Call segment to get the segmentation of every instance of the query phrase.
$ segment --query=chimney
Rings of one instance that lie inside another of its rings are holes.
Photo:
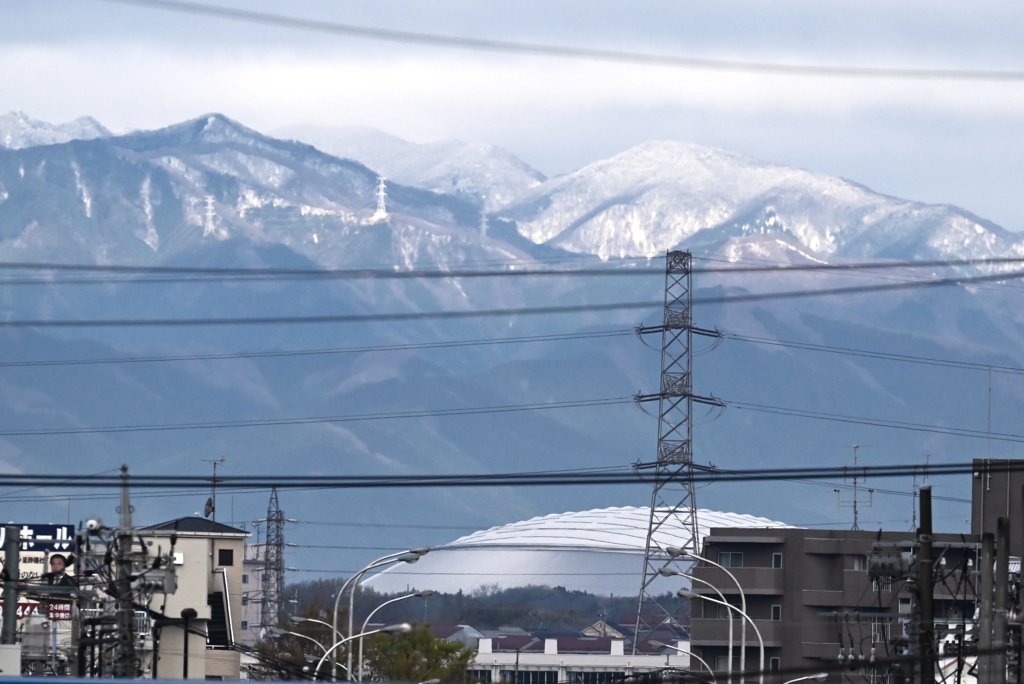
[[[544,653],[547,655],[558,655],[558,644],[557,639],[551,638],[546,638],[544,641]]]

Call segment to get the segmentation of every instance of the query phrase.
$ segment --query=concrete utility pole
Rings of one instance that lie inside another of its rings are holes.
[[[115,592],[117,607],[116,622],[117,630],[118,652],[114,662],[114,676],[118,678],[134,678],[136,674],[136,662],[134,616],[134,608],[131,585],[133,565],[132,554],[132,547],[134,540],[128,479],[128,465],[121,465],[121,501],[119,509],[120,519],[116,542],[117,546]]]
[[[934,623],[933,550],[931,486],[920,489],[921,524],[918,530],[918,555],[917,560],[918,576],[920,627],[919,652],[920,662],[920,684],[931,684],[935,679],[935,669],[936,661]]]
[[[985,532],[982,537],[981,571],[980,606],[978,645],[979,655],[977,660],[978,664],[978,684],[992,684],[992,642],[993,606],[994,534]]]
[[[4,548],[5,558],[4,573],[5,577],[4,586],[2,635],[2,645],[12,645],[16,644],[18,595],[20,529],[15,526],[6,526],[5,531],[5,539]]]
[[[992,632],[992,646],[993,656],[991,661],[992,673],[992,684],[1006,684],[1007,616],[1009,577],[1009,546],[1010,518],[1000,516],[997,521],[996,546],[996,566],[995,589]]]

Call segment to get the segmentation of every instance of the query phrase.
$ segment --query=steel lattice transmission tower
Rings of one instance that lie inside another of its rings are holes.
[[[722,407],[722,403],[714,398],[694,395],[692,389],[692,343],[694,334],[722,339],[720,332],[693,327],[692,318],[692,256],[689,252],[671,251],[666,255],[666,280],[663,320],[661,325],[637,328],[638,335],[660,333],[662,342],[660,388],[659,393],[635,396],[637,403],[658,401],[658,441],[656,462],[634,464],[636,470],[654,470],[654,480],[633,651],[660,625],[674,618],[674,612],[657,603],[653,584],[676,562],[689,563],[675,548],[672,554],[655,539],[662,527],[681,527],[688,531],[685,553],[699,553],[699,537],[693,473],[695,469],[713,470],[693,463],[692,434],[692,408],[694,403]]]
[[[263,592],[260,629],[275,628],[279,625],[279,619],[283,617],[285,581],[284,550],[285,546],[284,529],[286,520],[279,504],[276,486],[271,493],[266,520],[267,529],[264,550],[264,577],[262,585]]]

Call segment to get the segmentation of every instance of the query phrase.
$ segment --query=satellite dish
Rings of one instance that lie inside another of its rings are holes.
[[[205,505],[204,510],[204,517],[208,518],[212,515],[215,510],[212,498],[208,498]]]

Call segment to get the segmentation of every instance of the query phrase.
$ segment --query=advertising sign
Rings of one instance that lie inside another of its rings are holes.
[[[46,607],[46,614],[48,619],[52,621],[68,621],[72,620],[73,614],[73,603],[64,603],[56,602],[54,603],[48,603]]]
[[[20,549],[24,551],[66,553],[74,550],[75,536],[75,529],[73,525],[33,524],[19,524],[21,541]],[[5,543],[6,527],[0,527],[0,548]]]

